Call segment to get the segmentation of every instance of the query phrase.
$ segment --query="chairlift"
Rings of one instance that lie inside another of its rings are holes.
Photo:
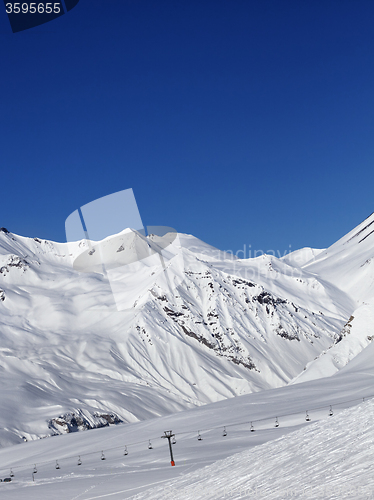
[[[176,442],[176,438],[174,434],[172,441],[172,444],[175,445],[177,441]]]
[[[251,432],[255,432],[254,426],[253,425],[251,421],[251,426],[250,430]]]
[[[37,472],[37,468],[35,463],[34,466],[33,474],[36,474]]]
[[[202,438],[199,431],[198,430],[198,434],[197,438],[200,442],[202,439]]]
[[[125,456],[129,455],[128,454],[127,446],[125,446],[124,455]]]
[[[56,469],[60,469],[60,467],[58,462],[56,459],[56,463],[55,467]]]
[[[308,411],[306,411],[306,415],[305,419],[306,421],[310,421],[311,419],[308,413]]]
[[[225,428],[224,426],[223,435],[222,433],[223,437],[227,436],[226,426]]]
[[[153,449],[151,442],[151,440],[149,440],[148,450],[149,448],[150,450]]]
[[[10,473],[10,477],[14,477],[14,474],[11,468]]]
[[[106,459],[104,454],[102,450],[101,456],[101,460],[105,460]]]
[[[278,428],[279,426],[278,416],[277,418],[276,416],[275,423],[275,427]]]
[[[329,416],[333,416],[333,412],[332,407],[330,404]]]
[[[82,465],[82,462],[80,456],[79,456],[77,464],[78,466]]]

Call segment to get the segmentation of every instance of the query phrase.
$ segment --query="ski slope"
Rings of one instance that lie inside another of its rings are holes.
[[[372,498],[374,493],[374,478],[371,472],[374,449],[374,431],[372,423],[374,416],[374,401],[348,410],[328,421],[319,422],[267,443],[218,461],[211,465],[135,496],[133,500],[157,500],[168,498],[176,500],[262,498],[270,499],[291,498],[316,498],[333,499],[350,498],[361,499]]]
[[[0,483],[2,499],[83,499],[112,498],[116,500],[127,498],[174,498],[186,500],[190,498],[240,498],[244,491],[257,488],[264,493],[262,498],[286,498],[287,489],[291,487],[296,491],[296,498],[312,498],[304,495],[308,489],[314,491],[314,498],[345,498],[341,488],[373,487],[371,468],[374,438],[373,418],[374,400],[361,401],[363,397],[374,392],[374,368],[373,363],[374,345],[369,345],[352,364],[331,377],[242,396],[159,418],[137,423],[48,438],[0,450],[0,477],[5,478],[13,469],[14,477],[10,484]],[[161,438],[165,430],[173,430],[178,441],[173,447],[176,466],[171,468],[167,443]],[[305,421],[305,410],[311,418],[310,422]],[[38,471],[31,480],[35,463]],[[255,428],[254,432],[249,431],[251,420]],[[221,436],[225,425],[228,436]],[[279,428],[273,426],[278,415]],[[154,449],[147,449],[150,439]],[[83,465],[77,466],[78,455]],[[329,417],[330,404],[334,415]],[[198,430],[203,438],[197,441]],[[57,460],[61,469],[54,469]],[[123,455],[126,445],[129,455]],[[106,461],[100,459],[103,450]],[[358,495],[352,498],[369,498]]]

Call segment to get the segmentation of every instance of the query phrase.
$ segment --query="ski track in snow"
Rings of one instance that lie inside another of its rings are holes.
[[[91,462],[88,470],[79,474],[69,473],[62,476],[52,475],[53,468],[37,470],[44,477],[37,477],[34,483],[17,478],[10,484],[1,484],[1,498],[8,500],[23,498],[30,500],[42,499],[89,500],[104,498],[116,500],[127,498],[134,500],[148,499],[153,500],[173,499],[178,500],[212,500],[248,498],[285,499],[290,498],[311,499],[322,498],[328,500],[343,498],[368,499],[374,496],[374,477],[372,473],[372,464],[374,453],[374,401],[368,401],[317,422],[306,424],[300,429],[289,433],[281,437],[250,448],[217,461],[212,457],[209,465],[205,466],[206,461],[198,458],[214,453],[215,442],[199,443],[190,452],[189,465],[178,464],[175,468],[168,467],[163,454],[163,460],[148,458],[148,466],[144,463],[136,468],[131,461],[122,472],[123,460],[114,460],[109,463],[97,464]],[[228,441],[227,453],[233,450],[233,442]],[[40,448],[40,443],[34,443],[34,449]],[[103,430],[98,430],[96,437],[103,434]],[[43,447],[50,447],[50,443],[43,443]],[[89,442],[89,436],[85,434],[85,440]],[[174,451],[179,455],[177,445]],[[112,430],[118,432],[118,428]]]
[[[326,500],[336,500],[343,498],[365,499],[374,497],[374,476],[372,472],[374,453],[374,402],[371,401],[348,410],[328,420],[316,423],[278,439],[225,459],[157,488],[148,490],[131,498],[135,500],[158,500],[170,498],[176,500],[209,500],[251,498],[277,499],[296,498],[322,498]]]

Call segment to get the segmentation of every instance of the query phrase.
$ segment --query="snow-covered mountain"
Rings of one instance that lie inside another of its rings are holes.
[[[370,215],[366,220],[326,250],[322,251],[314,258],[302,266],[303,270],[310,272],[333,284],[352,298],[354,302],[354,307],[350,316],[341,332],[337,343],[331,346],[327,351],[323,351],[319,357],[308,364],[307,369],[296,378],[295,383],[331,375],[345,366],[374,340],[374,214]]]
[[[374,273],[372,263],[373,215],[352,232],[327,250],[304,249],[281,259],[268,255],[246,260],[236,259],[188,235],[182,235],[168,246],[167,274],[176,286],[171,287],[152,266],[132,267],[132,251],[142,252],[144,245],[160,245],[151,235],[148,240],[135,232],[130,245],[106,245],[107,252],[121,252],[121,258],[131,265],[118,269],[123,283],[121,299],[132,306],[118,312],[109,279],[97,268],[85,273],[74,262],[83,263],[91,251],[85,241],[65,244],[21,237],[0,229],[0,378],[2,385],[0,417],[0,442],[2,446],[53,434],[123,422],[133,422],[240,395],[283,386],[299,377],[315,378],[328,371],[336,371],[340,366],[335,359],[332,370],[330,353],[347,349],[350,354],[342,358],[342,366],[371,342],[362,327],[370,317]],[[343,348],[348,337],[355,340],[354,355],[351,344]]]

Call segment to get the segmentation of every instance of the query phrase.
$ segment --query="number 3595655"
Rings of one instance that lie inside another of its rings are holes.
[[[6,3],[6,11],[8,14],[15,13],[15,14],[22,13],[49,13],[47,14],[53,13],[57,14],[61,12],[61,5],[59,1],[54,3],[50,2],[44,3],[40,3],[34,2],[29,4],[20,2],[21,3]]]

